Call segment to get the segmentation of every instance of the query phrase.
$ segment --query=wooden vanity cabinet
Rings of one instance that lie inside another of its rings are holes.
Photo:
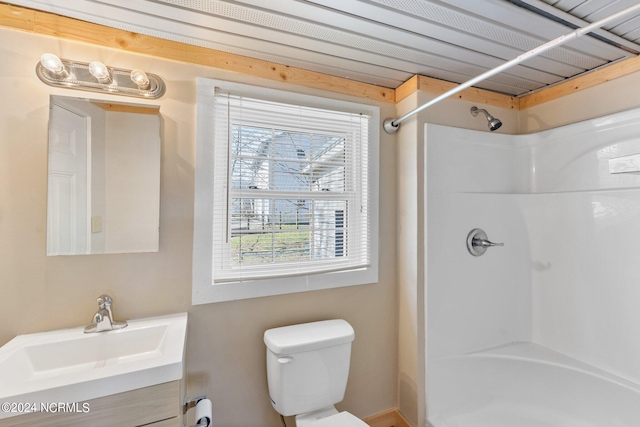
[[[36,412],[0,419],[0,427],[58,427],[62,426],[69,427],[137,427],[141,426],[150,427],[181,427],[181,414],[180,381],[174,381],[86,401],[89,405],[89,410],[85,413],[67,413],[63,412],[55,413]],[[84,401],[78,406],[82,409]]]

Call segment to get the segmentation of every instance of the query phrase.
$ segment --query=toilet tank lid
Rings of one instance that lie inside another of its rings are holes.
[[[288,354],[314,350],[352,342],[355,336],[354,330],[349,323],[341,319],[330,320],[307,323],[276,328],[268,330],[264,333],[264,341],[268,349],[275,354]]]

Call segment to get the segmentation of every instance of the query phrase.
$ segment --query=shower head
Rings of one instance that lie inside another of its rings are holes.
[[[479,109],[475,106],[473,106],[470,111],[473,116],[477,116],[478,112],[480,112],[484,113],[488,122],[488,127],[490,131],[494,131],[501,127],[502,123],[499,119],[495,118],[488,113],[487,111],[483,109]]]

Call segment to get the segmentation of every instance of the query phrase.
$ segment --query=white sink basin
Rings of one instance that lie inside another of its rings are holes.
[[[17,336],[0,349],[0,402],[40,404],[62,402],[66,403],[81,402],[105,396],[181,379],[183,374],[187,318],[187,313],[128,321],[128,326],[124,329],[99,333],[85,334],[83,327]],[[19,414],[0,411],[0,419]]]

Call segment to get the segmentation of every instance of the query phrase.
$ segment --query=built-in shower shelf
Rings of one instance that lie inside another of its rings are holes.
[[[609,170],[611,174],[629,173],[640,172],[640,154],[635,154],[633,155],[625,156],[612,159],[609,160]]]

